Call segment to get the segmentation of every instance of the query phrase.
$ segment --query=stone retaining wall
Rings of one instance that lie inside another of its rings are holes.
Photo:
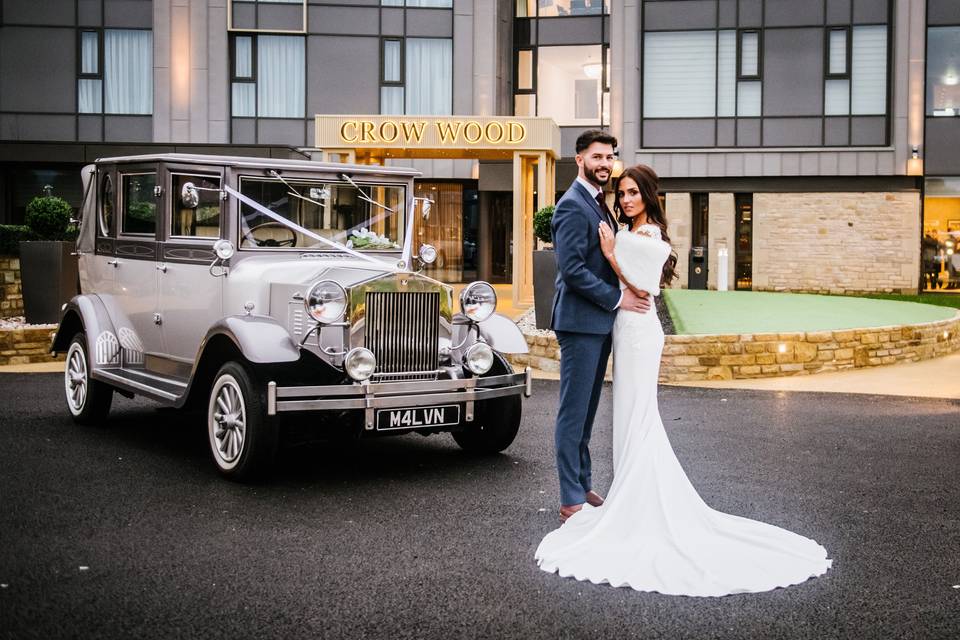
[[[799,375],[924,360],[960,351],[960,311],[952,319],[915,325],[801,333],[775,333],[666,336],[660,371],[660,383],[704,380],[721,380]],[[525,335],[530,350],[529,354],[510,356],[515,365],[527,365],[546,372],[559,372],[560,351],[555,337],[551,335]]]
[[[0,256],[0,319],[24,315],[21,284],[20,265],[19,258],[11,256]]]
[[[60,361],[65,360],[65,354],[54,356],[49,351],[52,337],[56,330],[56,325],[45,325],[11,329],[0,329],[0,365],[11,365]]]

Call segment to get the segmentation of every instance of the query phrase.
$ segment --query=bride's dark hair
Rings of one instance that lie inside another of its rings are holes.
[[[658,175],[647,165],[639,164],[624,169],[623,173],[614,181],[613,190],[615,195],[614,208],[618,215],[618,221],[629,226],[632,222],[631,218],[626,216],[622,209],[618,195],[621,181],[625,178],[630,178],[637,184],[645,207],[645,213],[648,223],[653,224],[659,227],[663,241],[670,243],[665,215],[658,196]],[[661,280],[661,285],[668,285],[677,277],[676,268],[678,256],[672,251],[664,265]]]

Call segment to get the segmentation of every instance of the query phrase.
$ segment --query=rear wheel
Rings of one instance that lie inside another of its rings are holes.
[[[255,378],[247,367],[237,362],[228,362],[222,366],[214,378],[210,392],[207,412],[208,436],[212,456],[221,474],[231,479],[244,480],[264,474],[272,464],[276,453],[278,439],[276,427],[267,417],[263,400],[255,383]]]
[[[522,402],[519,394],[485,401],[477,404],[477,411],[473,424],[452,434],[454,439],[460,447],[467,451],[478,453],[489,454],[501,452],[510,446],[518,433],[522,415]]]
[[[86,425],[101,422],[107,417],[112,402],[113,388],[102,382],[91,379],[86,337],[83,332],[79,332],[73,337],[67,352],[64,374],[64,383],[67,406],[75,423]]]

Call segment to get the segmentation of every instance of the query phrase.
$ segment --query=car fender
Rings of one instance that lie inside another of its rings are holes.
[[[467,318],[459,313],[455,318],[453,343],[458,345],[462,343],[461,351],[476,342],[477,331],[470,329],[467,336],[468,328],[476,326],[480,336],[497,352],[511,354],[526,354],[529,350],[525,337],[516,324],[512,320],[501,314],[495,313],[487,319],[475,325],[464,324]]]
[[[91,365],[94,370],[105,366],[119,364],[121,346],[116,331],[103,302],[98,295],[81,294],[72,298],[62,309],[60,323],[51,345],[51,352],[66,352],[74,335],[81,330],[86,334],[87,351],[90,355]]]
[[[206,345],[214,336],[223,335],[229,338],[237,347],[245,358],[252,363],[262,364],[298,361],[301,351],[287,329],[271,317],[259,315],[236,315],[222,318],[209,329],[198,352],[203,353]]]

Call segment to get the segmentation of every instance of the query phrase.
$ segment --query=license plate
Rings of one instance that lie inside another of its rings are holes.
[[[455,425],[460,423],[460,405],[444,405],[442,406],[416,407],[378,410],[376,418],[377,430],[403,429]]]

